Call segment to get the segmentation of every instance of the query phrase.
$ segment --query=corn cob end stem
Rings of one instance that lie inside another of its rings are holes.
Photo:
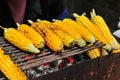
[[[94,37],[91,37],[90,41],[91,43],[95,43],[95,41],[96,41]]]
[[[41,42],[40,44],[40,48],[44,48],[45,44],[45,42]]]
[[[40,49],[39,51],[33,44],[30,44],[28,50],[29,52],[34,53],[40,53]]]
[[[27,19],[28,23],[33,24],[33,21],[32,20],[28,20]]]
[[[77,41],[77,45],[81,46],[79,47],[84,47],[86,44],[86,42],[82,39],[78,39]]]
[[[43,20],[38,19],[35,21],[40,22]]]

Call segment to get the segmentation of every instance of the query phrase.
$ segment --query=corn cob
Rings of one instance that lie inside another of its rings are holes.
[[[27,77],[26,76],[20,69],[17,65],[13,63],[10,57],[10,55],[4,55],[4,52],[1,48],[0,51],[0,69],[6,76],[9,80],[27,80]]]
[[[46,26],[47,27],[51,30],[55,32],[61,39],[62,40],[64,45],[67,47],[68,47],[74,46],[75,42],[75,39],[70,35],[58,27],[52,23],[48,21],[44,20],[41,22],[44,23]]]
[[[31,40],[30,40],[18,31],[16,29],[12,28],[3,28],[4,30],[4,36],[6,40],[15,46],[21,49],[21,50],[30,52],[35,53],[39,53],[40,52],[33,44]],[[1,25],[0,27],[2,28]]]
[[[76,21],[80,24],[84,25],[88,30],[92,32],[92,33],[95,37],[96,39],[106,44],[105,48],[109,51],[111,51],[111,47],[110,44],[109,44],[107,39],[102,35],[101,34],[100,30],[91,22],[88,18],[84,15],[79,16],[79,15],[75,13],[72,15],[76,17]]]
[[[94,43],[96,41],[94,35],[85,27],[83,26],[85,25],[79,24],[73,20],[68,18],[66,18],[62,20],[64,21],[62,22],[65,22],[71,25],[72,26],[68,26],[71,28],[71,27],[76,29],[76,31],[78,31],[86,42]]]
[[[32,41],[35,46],[35,47],[39,48],[43,48],[45,43],[45,42],[42,36],[36,31],[32,28],[26,24],[21,24],[20,26],[19,24],[17,30],[23,34]]]
[[[100,52],[98,48],[95,49],[91,50],[90,49],[87,53],[87,55],[92,59],[96,58],[100,56]]]
[[[45,24],[38,22],[34,22],[28,21],[31,23],[31,27],[35,29],[37,32],[41,34],[41,36],[45,39],[46,43],[47,46],[52,50],[58,52],[56,51],[61,51],[62,50],[64,45],[63,44],[60,38],[53,32],[48,28],[45,26]]]
[[[110,45],[111,45],[112,49],[119,49],[119,44],[112,34],[108,26],[105,21],[100,15],[96,15],[95,12],[94,8],[93,10],[92,13],[93,17],[92,15],[92,21],[95,26],[98,27],[101,32]]]
[[[86,45],[85,39],[84,41],[82,37],[79,33],[80,32],[78,32],[73,28],[69,28],[70,24],[68,24],[59,20],[55,20],[53,23],[54,25],[58,25],[56,26],[58,27],[66,32],[72,36],[76,41],[77,45],[80,45],[78,46],[82,47]]]

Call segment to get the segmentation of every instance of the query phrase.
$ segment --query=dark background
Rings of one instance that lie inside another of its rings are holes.
[[[101,15],[105,20],[109,27],[112,32],[116,30],[117,29],[117,25],[119,20],[120,12],[120,0],[65,0],[67,7],[69,11],[70,15],[72,15],[72,13],[77,12],[75,13],[82,14],[84,12],[88,13],[87,14],[86,16],[90,18],[90,11],[94,8],[97,14]]]

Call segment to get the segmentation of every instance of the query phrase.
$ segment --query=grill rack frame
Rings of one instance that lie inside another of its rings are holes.
[[[41,65],[45,63],[47,63],[57,60],[62,59],[69,56],[73,56],[79,54],[81,54],[85,52],[96,48],[100,48],[100,50],[102,46],[104,46],[106,45],[101,42],[96,41],[94,44],[89,44],[82,48],[81,48],[77,46],[75,46],[71,48],[67,48],[63,51],[65,52],[60,52],[56,54],[51,54],[53,53],[50,49],[46,48],[45,48],[42,50],[41,51],[42,54],[38,54],[31,56],[33,54],[26,52],[25,52],[21,50],[14,46],[6,40],[5,39],[4,37],[0,37],[0,45],[3,49],[5,52],[5,54],[10,54],[11,58],[12,59],[14,63],[18,64],[18,65],[21,69],[22,70],[27,74],[27,70],[28,70],[34,67]],[[29,60],[31,59],[35,59],[28,62],[26,61]],[[24,58],[25,56],[29,56],[28,58]],[[100,62],[101,60],[101,55],[100,57]]]

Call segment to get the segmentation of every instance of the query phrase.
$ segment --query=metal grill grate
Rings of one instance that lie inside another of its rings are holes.
[[[97,42],[93,44],[89,44],[86,46],[82,48],[81,48],[77,46],[75,46],[71,48],[65,48],[64,52],[60,52],[56,54],[52,54],[55,52],[53,52],[47,48],[43,49],[40,54],[34,54],[22,51],[14,46],[12,45],[8,42],[2,37],[0,37],[0,46],[2,47],[6,54],[10,54],[13,61],[17,64],[18,64],[19,67],[24,71],[37,66],[42,65],[42,64],[51,62],[57,60],[62,59],[66,57],[75,55],[86,52],[86,51],[91,50],[95,48],[100,48],[106,44],[100,43],[102,42]]]

